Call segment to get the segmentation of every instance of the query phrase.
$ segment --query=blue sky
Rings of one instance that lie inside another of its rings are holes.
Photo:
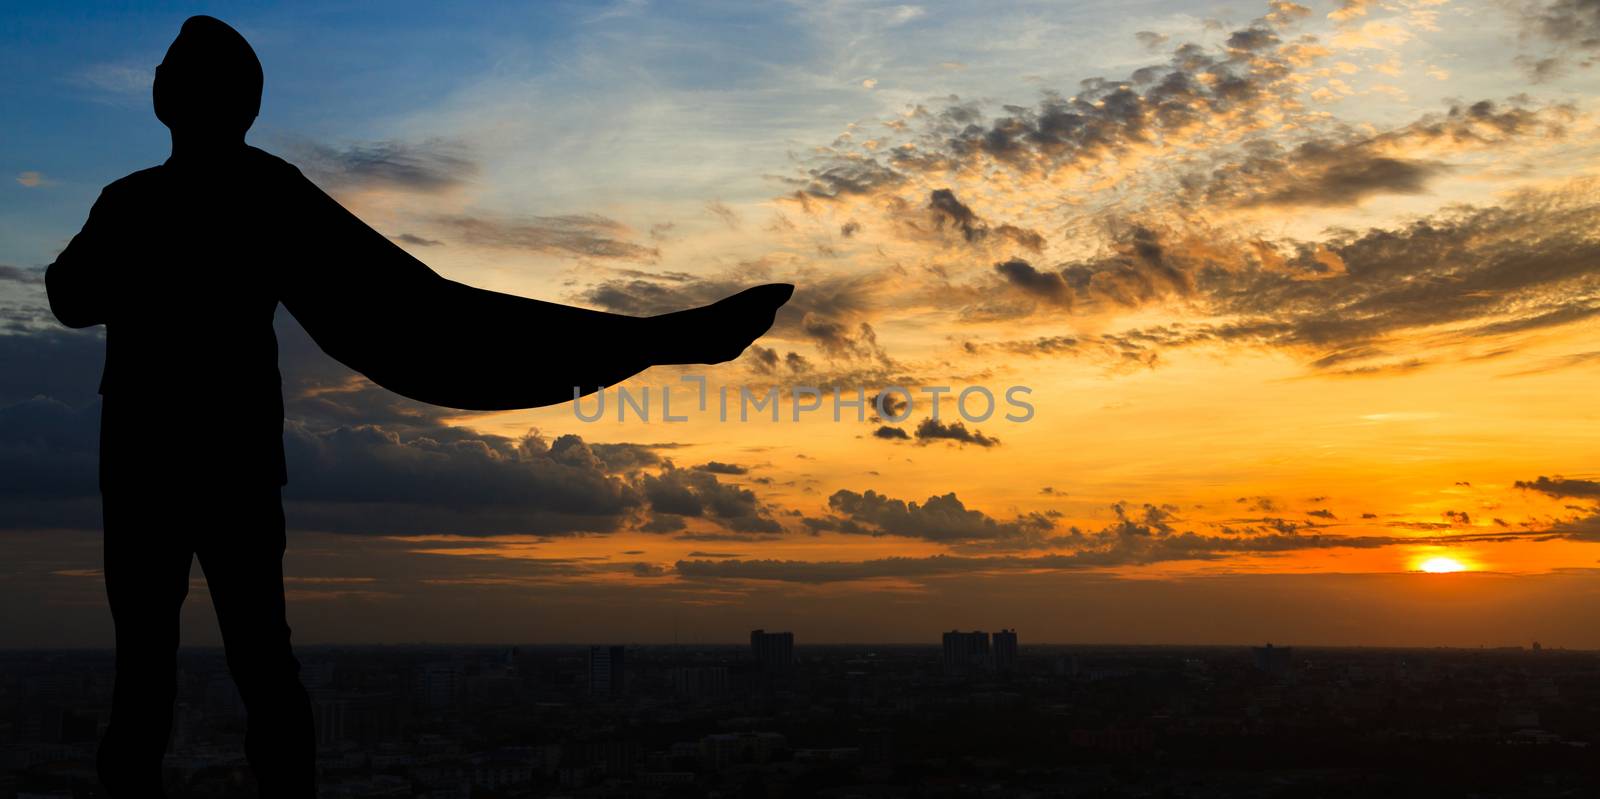
[[[1130,34],[1146,24],[1181,24],[1193,14],[1177,5],[1149,3],[1020,4],[998,12],[952,4],[936,7],[887,4],[605,3],[281,3],[113,4],[64,2],[7,8],[0,94],[15,112],[0,117],[0,168],[11,176],[37,171],[47,191],[27,191],[10,179],[0,195],[6,235],[0,262],[41,266],[63,243],[101,184],[163,159],[167,135],[148,109],[148,75],[184,18],[197,12],[218,16],[241,30],[259,52],[267,77],[263,109],[250,140],[269,149],[290,138],[332,143],[420,135],[455,137],[485,135],[481,126],[517,120],[507,135],[528,137],[495,146],[528,155],[561,146],[558,197],[507,192],[506,199],[567,204],[607,204],[640,190],[666,200],[683,193],[685,179],[718,196],[756,199],[772,193],[761,175],[786,170],[789,153],[825,142],[849,123],[907,102],[953,94],[1025,103],[1053,79],[1074,80],[1090,69],[1119,69],[1144,56]],[[1247,19],[1254,7],[1238,3],[1231,16]],[[1207,14],[1230,14],[1227,6],[1207,6]]]

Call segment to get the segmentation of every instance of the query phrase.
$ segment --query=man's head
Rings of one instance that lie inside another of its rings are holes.
[[[262,67],[250,45],[236,30],[217,19],[207,16],[193,16],[186,21],[156,71],[153,95],[156,116],[172,131],[200,139],[229,141],[241,140],[259,112],[263,83]]]

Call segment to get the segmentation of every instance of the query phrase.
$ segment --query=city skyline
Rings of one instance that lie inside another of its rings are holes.
[[[784,674],[768,672],[745,647],[628,647],[624,692],[590,692],[594,650],[584,647],[310,647],[300,652],[318,726],[320,787],[328,794],[463,797],[493,790],[497,796],[729,796],[763,784],[794,793],[966,793],[1199,797],[1250,794],[1267,782],[1275,792],[1398,795],[1441,793],[1550,798],[1591,793],[1600,779],[1591,755],[1596,739],[1595,653],[1511,650],[1024,646],[1007,669],[947,673],[938,645],[816,647]],[[0,795],[79,796],[90,788],[95,734],[104,714],[110,654],[0,653]],[[179,724],[163,771],[169,795],[190,799],[240,796],[249,774],[239,750],[243,713],[220,651],[180,652]]]
[[[0,209],[0,594],[0,649],[108,646],[94,466],[101,333],[62,330],[45,307],[41,272],[78,228],[102,185],[167,157],[166,132],[150,113],[149,72],[188,12],[218,15],[250,38],[267,72],[263,108],[248,141],[290,161],[364,220],[445,275],[487,288],[640,316],[688,307],[764,281],[798,286],[772,331],[735,362],[707,370],[657,366],[619,388],[671,392],[674,421],[580,420],[572,406],[466,414],[399,399],[326,358],[285,313],[277,324],[286,409],[289,617],[297,643],[742,643],[753,629],[792,631],[797,642],[936,642],[943,631],[1015,629],[1036,643],[1557,647],[1600,650],[1600,428],[1592,405],[1600,308],[1600,163],[1593,70],[1600,19],[1591,3],[1434,0],[1176,3],[804,4],[758,9],[712,3],[393,5],[382,15],[292,3],[135,12],[89,2],[17,10],[0,45],[7,114]],[[868,395],[901,385],[916,399],[907,418],[831,419],[831,401],[795,422],[794,386]],[[780,395],[780,420],[718,421],[685,378]],[[183,619],[186,643],[218,642],[198,568]],[[202,464],[230,431],[173,424],[165,437]],[[993,417],[965,420],[956,397],[977,386],[999,399]],[[1021,386],[1033,415],[1009,422],[1006,389]]]

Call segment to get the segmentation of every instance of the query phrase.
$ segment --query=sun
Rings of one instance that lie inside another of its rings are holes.
[[[1432,557],[1419,563],[1417,568],[1422,572],[1431,573],[1450,573],[1466,571],[1467,567],[1459,561],[1449,557]]]

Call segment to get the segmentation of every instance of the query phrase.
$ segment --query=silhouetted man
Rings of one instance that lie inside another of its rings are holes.
[[[553,404],[620,381],[653,364],[714,363],[732,359],[768,328],[793,287],[763,285],[701,308],[649,318],[620,316],[479,290],[442,278],[345,210],[286,162],[244,143],[258,110],[263,82],[261,66],[244,37],[218,20],[201,16],[187,20],[156,72],[153,93],[156,116],[171,130],[172,156],[164,163],[106,186],[83,228],[46,272],[51,310],[68,327],[107,326],[107,357],[103,375],[100,479],[104,505],[104,573],[116,634],[116,679],[111,720],[97,758],[102,782],[115,797],[161,797],[161,762],[170,734],[181,606],[187,593],[191,560],[198,556],[217,612],[228,663],[248,713],[246,753],[265,798],[314,796],[314,724],[286,623],[281,563],[284,552],[282,402],[272,316],[281,301],[326,352],[386,387],[418,400],[465,409],[506,409]]]

